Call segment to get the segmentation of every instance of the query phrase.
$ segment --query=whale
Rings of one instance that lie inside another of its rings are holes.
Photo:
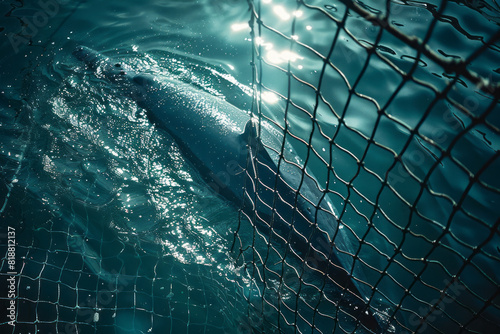
[[[300,165],[284,161],[282,155],[283,133],[272,125],[256,118],[226,101],[190,84],[182,82],[174,78],[158,78],[150,74],[138,72],[126,64],[115,61],[94,50],[84,46],[77,46],[72,54],[97,76],[115,84],[122,93],[136,102],[145,112],[148,119],[155,127],[171,136],[182,154],[212,191],[231,203],[256,224],[256,228],[271,242],[287,248],[288,257],[305,263],[302,270],[308,270],[316,274],[338,290],[342,300],[346,299],[341,305],[351,318],[355,318],[367,331],[375,333],[380,332],[380,325],[363,296],[369,295],[367,284],[360,283],[362,273],[353,267],[352,256],[348,251],[338,253],[337,249],[354,249],[348,236],[340,229],[334,202],[320,190],[313,175],[306,173]],[[290,152],[288,145],[284,151]]]

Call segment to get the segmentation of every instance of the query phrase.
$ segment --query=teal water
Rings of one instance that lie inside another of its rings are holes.
[[[272,330],[248,312],[246,298],[259,298],[245,264],[235,264],[229,251],[238,222],[238,209],[209,190],[179,151],[172,138],[154,128],[139,107],[109,83],[91,74],[70,53],[80,43],[158,78],[171,76],[222,98],[244,110],[251,109],[252,73],[251,61],[252,43],[246,24],[250,18],[247,1],[178,1],[116,1],[2,2],[0,68],[0,174],[2,178],[0,204],[1,228],[16,227],[18,287],[18,311],[15,329],[0,318],[1,332],[18,333],[247,333]],[[428,42],[429,47],[444,56],[465,58],[498,30],[498,8],[494,2],[477,10],[452,1],[444,13],[453,24],[440,22]],[[340,180],[352,180],[356,165],[355,157],[360,157],[376,122],[376,106],[354,97],[344,121],[358,132],[340,132],[337,141],[355,156],[337,149],[333,163]],[[330,56],[345,77],[334,71],[325,75],[323,93],[335,110],[341,111],[349,96],[345,81],[354,82],[364,64],[366,52],[342,31],[341,46]],[[498,217],[498,195],[474,188],[466,207],[485,222],[482,230],[469,227],[467,218],[459,217],[451,232],[469,245],[484,239]],[[271,33],[263,36],[264,58],[271,64],[283,65],[292,56],[292,69],[299,78],[316,85],[322,64],[312,52],[302,49],[294,55],[286,54],[289,44]],[[498,134],[479,124],[452,153],[474,173],[500,148]],[[378,104],[384,106],[402,77],[374,57],[357,88],[358,93],[376,98]],[[405,86],[387,110],[388,114],[413,128],[434,96],[431,92],[412,84]],[[403,32],[423,38],[433,15],[433,4],[394,2],[394,22]],[[314,11],[304,11],[294,30],[300,41],[313,46],[318,53],[327,54],[332,40],[332,28]],[[447,122],[444,109],[460,114],[442,100],[419,130],[445,148],[462,128],[454,125],[471,121],[466,116]],[[432,190],[458,199],[470,177],[445,160],[431,177]],[[385,33],[379,43],[380,52],[402,69],[409,69],[416,52]],[[385,119],[374,136],[375,140],[398,153],[410,131]],[[418,175],[425,175],[433,162],[433,146],[415,142],[412,150],[401,158]],[[491,103],[491,98],[477,93],[472,84],[464,81],[449,93],[461,103],[470,102],[477,116]],[[498,46],[491,47],[469,67],[494,83],[499,81]],[[425,192],[418,205],[427,216],[444,224],[453,207],[449,202]],[[328,142],[316,132],[311,139],[318,154],[312,157],[307,166],[323,186],[327,178],[323,161],[328,161]],[[279,17],[278,5],[291,14],[296,4],[274,2],[263,6],[263,22],[273,22],[275,28],[289,35],[291,22]],[[390,253],[403,237],[379,214],[373,219],[381,221],[380,230],[391,242],[378,235],[371,240],[382,253]],[[375,43],[378,29],[353,14],[345,27],[367,45]],[[448,79],[440,67],[428,60],[413,76],[442,90]],[[407,207],[386,193],[384,213],[403,227],[408,217]],[[491,277],[498,279],[499,271],[489,264],[490,256],[498,258],[498,232],[484,247],[479,261]],[[290,131],[307,140],[311,129],[308,116],[293,108],[289,121]],[[269,88],[286,95],[287,81],[283,73],[268,66],[262,77]],[[387,151],[370,151],[368,165],[382,176],[388,165]],[[316,103],[312,90],[297,84],[294,102],[307,109]],[[281,124],[284,101],[269,93],[267,116]],[[443,230],[441,225],[429,227],[417,217],[411,225],[416,234],[431,238]],[[342,6],[331,1],[309,1],[340,20],[346,13]],[[409,237],[402,249],[414,260],[429,246]],[[406,179],[396,187],[410,203],[416,196],[418,183]],[[340,126],[323,104],[318,110],[318,124],[324,128]],[[366,223],[351,210],[344,215],[353,232],[361,236]],[[355,186],[364,194],[374,194],[373,176],[361,173]],[[483,176],[485,182],[498,187],[497,162]],[[437,252],[434,260],[449,261],[451,267],[458,266],[460,256]],[[466,256],[468,249],[451,237],[444,243]],[[374,0],[362,3],[373,12],[384,11],[384,5]],[[333,193],[344,195],[346,190],[341,182],[328,185]],[[293,141],[299,163],[305,158],[306,149]],[[355,195],[350,199],[362,208],[367,204],[365,198]],[[377,258],[372,249],[362,249],[360,254]],[[384,256],[370,264],[381,270]],[[494,124],[499,125],[498,111],[488,118]],[[243,229],[239,238],[252,237],[252,231]],[[398,266],[392,273],[409,279]],[[377,280],[376,274],[365,273],[370,283]],[[390,298],[400,298],[405,292],[397,290]],[[379,295],[381,309],[390,307]],[[338,209],[344,205],[341,195],[337,197]],[[484,288],[489,292],[496,288],[491,282]],[[392,281],[380,289],[393,290]],[[400,257],[399,262],[406,266],[410,260]],[[486,284],[481,279],[470,286]],[[428,281],[442,281],[438,275]],[[284,325],[282,331],[294,331]]]
[[[249,50],[249,43],[236,38],[229,42],[223,33],[232,22],[246,18],[246,4],[228,3],[215,6],[201,3],[181,1],[152,3],[61,2],[48,23],[32,33],[32,43],[19,42],[17,54],[4,38],[2,49],[2,148],[4,175],[2,194],[6,195],[5,185],[13,186],[6,207],[2,209],[2,226],[16,226],[19,281],[19,310],[15,330],[2,321],[2,331],[54,333],[139,333],[156,332],[185,333],[235,332],[246,309],[237,295],[241,277],[227,253],[238,216],[236,209],[209,191],[180,154],[172,139],[156,131],[133,101],[128,100],[107,83],[87,74],[71,53],[76,44],[84,44],[118,58],[132,66],[160,75],[173,75],[215,94],[239,100],[245,108],[244,93],[229,81],[235,80],[230,72],[246,74],[248,61],[238,55]],[[36,3],[22,3],[2,4],[4,14],[13,9],[1,22],[5,32],[19,32],[19,18],[33,18],[38,11],[47,12]],[[225,26],[213,25],[214,13],[223,13],[228,20]]]

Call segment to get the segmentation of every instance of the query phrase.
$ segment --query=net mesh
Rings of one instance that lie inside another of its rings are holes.
[[[185,333],[230,333],[236,328],[233,310],[244,308],[231,283],[221,279],[219,269],[201,265],[189,265],[179,262],[164,245],[148,242],[138,234],[125,232],[116,234],[114,210],[108,199],[100,204],[96,202],[95,194],[103,194],[107,186],[96,178],[78,179],[88,191],[88,197],[80,200],[55,193],[65,190],[56,186],[50,189],[43,187],[44,172],[36,172],[40,160],[47,160],[28,148],[33,139],[46,137],[46,133],[41,133],[29,118],[30,113],[19,105],[21,111],[18,117],[6,108],[2,108],[2,148],[6,154],[1,158],[2,187],[0,213],[2,224],[0,305],[1,310],[0,333]],[[52,156],[52,166],[69,163],[64,154],[58,158]],[[14,255],[10,251],[8,240],[15,240]],[[102,221],[110,222],[110,226],[101,226]],[[14,300],[13,311],[8,310]]]
[[[16,227],[16,275],[10,275],[6,229],[2,229],[0,288],[1,314],[9,315],[9,277],[15,276],[15,327],[7,316],[0,320],[0,331],[7,333],[221,333],[297,332],[302,333],[360,332],[425,333],[498,333],[500,320],[499,273],[500,245],[498,204],[500,200],[499,163],[498,69],[488,69],[481,65],[499,57],[498,5],[494,2],[434,1],[339,1],[249,1],[254,93],[253,113],[263,129],[269,127],[276,135],[278,146],[264,142],[248,160],[245,197],[232,249],[241,277],[221,281],[219,269],[205,266],[186,266],[167,255],[164,247],[147,244],[138,237],[123,238],[94,222],[113,221],[113,206],[105,199],[95,199],[93,193],[105,193],[111,176],[104,166],[99,178],[81,177],[79,185],[88,189],[88,197],[75,202],[61,193],[62,188],[44,189],[40,180],[51,176],[36,169],[37,165],[73,164],[70,159],[87,153],[68,148],[49,160],[28,145],[49,139],[46,130],[33,124],[30,107],[20,97],[10,100],[1,97],[0,216],[2,224]],[[442,42],[454,39],[470,46],[454,42],[444,48]],[[78,6],[67,11],[70,16]]]
[[[42,68],[43,56],[30,61],[30,65],[16,74],[20,87],[4,85],[3,77],[0,98],[0,292],[0,333],[224,333],[234,333],[237,326],[235,311],[244,308],[230,279],[221,276],[221,268],[213,266],[182,262],[172,255],[174,247],[144,239],[144,233],[132,232],[116,220],[127,215],[116,201],[116,177],[108,164],[109,160],[90,139],[78,135],[78,126],[68,126],[79,142],[74,145],[54,134],[68,125],[64,120],[54,118],[44,99],[39,103],[44,90],[53,90],[56,96],[64,94],[58,87],[46,83],[33,68]],[[0,2],[1,62],[2,73],[26,53],[49,49],[59,30],[69,23],[71,16],[86,8],[84,2],[48,1]],[[146,216],[155,216],[154,207],[138,200],[133,218],[147,224]],[[178,223],[181,227],[192,226],[188,221],[171,221],[172,225]],[[141,196],[136,185],[131,196]],[[91,162],[83,168],[81,163],[87,160]],[[55,126],[48,132],[47,123]],[[41,24],[48,15],[47,25]],[[66,55],[71,58],[71,48]]]
[[[496,332],[499,328],[499,216],[496,207],[500,192],[497,173],[499,169],[498,72],[479,65],[486,59],[498,59],[500,32],[495,20],[496,4],[446,1],[344,1],[334,2],[312,1],[283,2],[250,1],[254,83],[255,88],[253,114],[263,123],[271,123],[283,133],[283,146],[273,151],[277,155],[279,171],[265,179],[257,172],[248,174],[246,196],[250,199],[243,209],[234,247],[237,259],[248,266],[251,287],[248,295],[250,324],[262,331],[330,332],[477,333]],[[480,34],[466,23],[468,14],[492,24]],[[292,170],[296,172],[296,184],[283,186],[283,177]],[[253,240],[239,236],[249,225],[253,231]],[[258,156],[249,158],[258,166],[267,165]],[[279,204],[287,203],[292,209],[283,213]],[[304,187],[308,180],[314,181],[314,191]],[[445,39],[453,39],[457,45],[441,45]],[[269,108],[270,101],[281,106],[275,110]],[[309,203],[301,212],[300,205],[305,199]],[[294,151],[296,156],[287,156],[288,147]],[[470,49],[459,46],[471,42]],[[310,218],[304,222],[300,216],[304,214]],[[260,212],[270,211],[264,218]],[[309,223],[309,229],[299,227]]]

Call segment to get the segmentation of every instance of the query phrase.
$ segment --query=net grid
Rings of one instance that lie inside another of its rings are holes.
[[[22,163],[37,156],[27,148],[30,141],[41,139],[41,132],[32,126],[27,106],[20,106],[18,115],[0,114],[2,124],[15,119],[15,126],[0,129],[3,144],[8,148],[13,137],[18,141],[11,155],[2,154],[0,161],[2,180],[0,216],[3,221],[18,221],[16,255],[18,263],[15,328],[2,319],[0,324],[4,332],[78,333],[193,332],[312,332],[481,333],[498,331],[500,315],[498,272],[499,211],[486,210],[481,201],[500,199],[500,187],[495,172],[499,167],[498,80],[494,74],[471,70],[471,63],[479,62],[486,53],[499,52],[500,29],[487,38],[469,33],[446,9],[459,3],[475,12],[493,5],[444,0],[431,4],[415,1],[386,1],[382,4],[344,0],[330,4],[317,1],[298,0],[288,26],[270,20],[268,2],[248,0],[252,46],[253,101],[252,114],[258,121],[258,138],[265,122],[282,132],[281,146],[259,145],[247,160],[245,196],[231,250],[243,281],[235,281],[237,292],[217,280],[218,272],[200,267],[193,273],[167,256],[163,247],[144,250],[139,238],[125,242],[91,224],[93,216],[106,215],[105,210],[75,202],[60,203],[70,216],[50,211],[44,200],[37,202],[28,186],[41,176]],[[442,24],[452,25],[461,34],[481,44],[464,59],[429,45]],[[433,16],[423,37],[405,33],[396,16],[407,8],[429,12]],[[299,12],[330,28],[327,42],[323,39],[304,41],[296,35],[303,30]],[[421,113],[417,119],[396,110],[409,91],[422,90]],[[372,78],[383,63],[382,82],[398,77],[382,97],[367,89],[366,78]],[[269,59],[264,42],[271,40],[288,52],[278,64]],[[278,119],[274,118],[262,96],[271,92],[282,105]],[[398,59],[388,46],[390,36],[412,50]],[[304,76],[293,61],[300,58],[310,60],[311,76]],[[3,256],[0,288],[6,292],[8,255]],[[276,168],[258,154],[263,149],[278,157]],[[360,18],[367,24],[363,37],[352,31]],[[401,133],[392,144],[383,134],[397,129]],[[245,318],[231,319],[233,309],[246,309]],[[292,171],[299,177],[293,185],[285,176]],[[44,220],[47,224],[31,229],[30,222]],[[354,122],[365,118],[371,131]],[[298,159],[286,152],[291,145],[296,150]],[[79,1],[59,27],[80,7]],[[27,176],[25,184],[18,186],[20,175]],[[465,222],[473,227],[461,232]],[[1,295],[0,300],[8,304],[9,299]],[[328,220],[333,230],[321,223]],[[100,185],[90,182],[89,190]],[[354,71],[347,66],[361,65]]]
[[[369,285],[373,292],[368,298],[367,305],[372,301],[377,293],[382,294],[376,287],[386,275],[406,292],[400,301],[391,301],[393,314],[384,314],[387,323],[396,322],[400,329],[410,332],[426,332],[431,328],[437,332],[443,332],[443,328],[432,325],[437,315],[443,314],[458,326],[460,332],[467,331],[467,326],[482,316],[481,312],[492,306],[498,309],[494,302],[498,292],[487,298],[482,297],[465,284],[459,285],[461,273],[471,264],[494,286],[499,287],[494,277],[489,277],[473,260],[477,254],[484,254],[494,261],[498,261],[498,256],[483,253],[481,248],[498,235],[498,219],[492,226],[462,208],[472,188],[478,184],[498,195],[499,189],[481,180],[479,176],[497,161],[499,151],[495,152],[477,171],[472,171],[451,153],[461,139],[478,125],[484,125],[493,133],[498,134],[500,130],[487,119],[498,104],[498,84],[491,79],[486,79],[468,69],[467,65],[489,48],[497,50],[496,42],[500,39],[499,30],[466,60],[442,58],[426,45],[438,21],[446,22],[444,13],[447,1],[432,10],[433,18],[424,39],[405,35],[388,22],[391,1],[386,2],[386,16],[376,11],[369,12],[370,7],[359,2],[340,1],[348,8],[380,28],[374,43],[369,48],[347,31],[344,25],[349,12],[345,11],[342,20],[338,20],[322,8],[307,4],[303,1],[297,1],[296,13],[302,8],[318,11],[333,21],[338,26],[327,57],[294,38],[296,17],[292,19],[290,36],[285,34],[265,24],[261,17],[261,3],[249,1],[252,17],[250,21],[252,39],[254,43],[252,64],[256,89],[254,114],[261,120],[272,122],[282,130],[284,134],[298,140],[308,148],[302,167],[283,156],[284,141],[279,155],[278,170],[281,163],[292,164],[301,169],[302,179],[295,192],[298,197],[310,154],[314,154],[325,164],[325,168],[332,172],[333,176],[347,188],[347,196],[343,197],[339,192],[328,190],[329,172],[325,188],[317,186],[323,194],[333,193],[341,198],[345,207],[350,206],[368,226],[363,236],[358,236],[351,230],[360,244],[355,254],[347,253],[331,244],[330,251],[343,252],[381,275],[373,285],[352,276],[352,268],[350,276],[359,283]],[[264,29],[289,42],[289,52],[303,48],[313,52],[322,62],[322,68],[319,74],[317,87],[296,75],[292,70],[292,61],[288,61],[286,69],[265,59],[262,43]],[[374,54],[403,78],[382,108],[375,99],[357,92],[356,88]],[[416,125],[412,127],[387,113],[387,108],[408,81],[432,90],[435,96]],[[342,29],[366,51],[367,57],[363,67],[352,86],[342,72],[334,64],[331,57]],[[468,183],[458,199],[434,190],[428,185],[433,172],[448,158],[467,174]],[[426,283],[423,276],[431,260],[426,259],[439,247],[443,247],[459,256],[464,262],[455,274],[449,273],[445,265],[439,264],[448,273],[449,278],[443,280],[444,286],[439,287]],[[344,180],[335,173],[331,153],[329,163],[313,148],[312,139],[315,125],[330,145],[330,153],[334,147],[346,153],[356,161],[357,169],[350,180]],[[376,105],[377,117],[372,133],[369,137],[347,124],[344,120],[352,95],[363,98]],[[449,143],[447,147],[443,147],[439,128],[433,138],[418,131],[438,103],[444,100],[449,102],[449,109],[442,117],[449,124],[454,123],[463,128]],[[385,31],[390,33],[417,51],[410,69],[406,72],[402,70],[381,53],[378,46]],[[334,69],[343,79],[348,89],[349,96],[342,111],[339,115],[320,91],[327,66]],[[450,229],[453,218],[459,214],[464,214],[476,223],[483,225],[491,233],[478,245],[471,245],[458,238]],[[398,152],[377,142],[374,135],[383,116],[407,130],[409,135],[402,149]],[[401,251],[407,234],[424,240],[433,246],[422,259],[423,269],[414,273],[396,258],[401,255],[408,260],[414,260]],[[449,96],[456,84],[467,85],[460,77],[469,81],[491,101],[482,114],[476,115],[477,108],[469,108],[467,97],[462,105]],[[407,225],[400,227],[384,212],[380,204],[382,193],[387,188],[411,210]],[[419,200],[426,194],[444,199],[451,205],[452,210],[444,225],[428,217],[418,210]],[[442,67],[449,80],[442,89],[412,76],[425,57]],[[435,160],[426,174],[420,177],[413,171],[417,168],[403,158],[415,139]],[[284,126],[275,122],[261,112],[263,91],[272,93],[286,102]],[[367,167],[364,161],[372,144],[393,154],[393,161],[383,176]],[[287,113],[290,105],[311,118],[312,126],[309,138],[301,138],[288,129]],[[336,142],[337,135],[342,125],[368,142],[366,149],[359,158]],[[325,104],[339,121],[333,136],[329,138],[317,123],[317,112],[319,101]],[[315,98],[311,112],[293,101],[292,94],[292,79],[314,90]],[[376,178],[381,184],[380,190],[373,201],[353,184],[362,170]],[[285,94],[266,86],[261,75],[267,71],[267,67],[272,67],[285,74],[289,82]],[[389,223],[400,229],[403,235],[399,245],[390,240],[373,222],[377,214],[382,214]],[[362,245],[367,245],[387,259],[388,265],[380,270],[367,263],[359,256]],[[439,228],[442,233],[433,240],[425,235],[413,232],[411,226],[414,215]],[[412,177],[418,184],[418,192],[410,203],[394,186],[399,182],[398,177]],[[374,229],[395,249],[390,257],[365,240]],[[252,261],[264,286],[264,296],[266,287],[265,271],[271,271],[252,242]],[[389,275],[387,269],[395,262],[413,277],[413,281],[406,287]],[[457,303],[474,315],[464,324],[445,311],[447,303]],[[415,284],[422,284],[438,293],[439,297],[430,302],[418,298],[410,291]],[[464,290],[477,297],[484,304],[479,312],[461,302],[459,296]],[[371,213],[366,214],[356,209],[355,204],[350,199],[352,191],[372,206]],[[470,250],[467,257],[440,241],[447,236]],[[403,300],[407,298],[413,298],[424,305],[417,311],[403,308]],[[307,263],[309,252],[303,259],[302,273],[297,273],[300,284],[298,292],[294,292],[298,300],[302,284],[309,285],[302,280]],[[412,325],[406,324],[396,317],[400,310],[409,313],[406,318]],[[271,234],[267,242],[269,249],[275,250],[271,238],[280,233],[274,231],[271,223]],[[339,217],[334,217],[342,227],[350,227],[341,220],[347,211],[343,209]],[[468,125],[452,111],[451,107],[467,116]],[[288,305],[278,300],[278,308],[267,301],[290,326],[280,310],[279,304]],[[299,307],[291,311],[296,314],[293,324],[297,330],[297,316],[301,317]],[[257,205],[254,203],[254,218],[244,214],[249,221],[257,217]],[[311,203],[317,211],[323,210],[319,205],[323,197],[316,203]],[[288,250],[279,258],[285,265]],[[288,287],[285,280],[279,276],[279,284]],[[268,187],[257,179],[253,181],[260,186]],[[481,319],[493,325],[491,318]],[[276,193],[273,202],[273,215],[275,210]],[[390,174],[397,169],[400,175]],[[312,321],[311,330],[317,329]],[[332,302],[334,308],[340,305]],[[313,318],[317,316],[315,308]],[[240,248],[240,255],[245,251]],[[255,187],[251,193],[256,194]],[[359,322],[353,332],[360,326]],[[317,292],[323,294],[322,289]]]

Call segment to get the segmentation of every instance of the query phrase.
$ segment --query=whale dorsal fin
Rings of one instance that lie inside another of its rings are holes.
[[[249,151],[251,155],[252,159],[256,157],[262,162],[266,164],[274,164],[268,153],[266,149],[258,136],[257,128],[258,126],[255,120],[250,119],[246,124],[243,132],[240,136],[240,140],[241,144],[245,146]]]
[[[242,144],[247,145],[250,147],[254,147],[259,142],[258,138],[257,129],[257,125],[251,118],[246,124],[243,132],[240,136],[240,141]]]
[[[267,157],[267,152],[258,135],[257,128],[258,130],[258,124],[252,119],[246,123],[245,128],[243,132],[240,136],[240,142],[251,150],[253,154],[258,153],[259,157],[263,154]]]

